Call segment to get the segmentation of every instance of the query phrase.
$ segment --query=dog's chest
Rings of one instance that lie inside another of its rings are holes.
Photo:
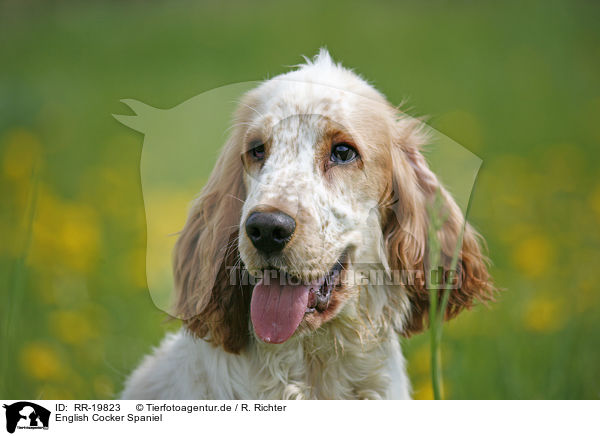
[[[364,343],[360,348],[343,350],[330,345],[320,348],[315,346],[314,341],[308,341],[294,348],[280,349],[275,352],[267,347],[258,347],[252,363],[256,375],[254,379],[257,398],[268,399],[379,399],[389,398],[390,386],[393,382],[390,377],[388,360],[381,346],[364,348]]]

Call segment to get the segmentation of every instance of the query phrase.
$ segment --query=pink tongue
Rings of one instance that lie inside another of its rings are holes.
[[[304,317],[308,302],[310,286],[298,285],[281,285],[278,278],[271,279],[269,284],[264,284],[262,278],[256,285],[253,291],[251,303],[251,318],[257,336],[265,342],[279,344],[284,342],[291,337]]]

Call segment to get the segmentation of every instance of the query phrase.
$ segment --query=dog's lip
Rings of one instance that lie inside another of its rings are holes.
[[[292,281],[296,283],[303,283],[309,285],[313,285],[317,284],[320,285],[330,276],[334,274],[338,274],[345,268],[348,261],[348,250],[344,250],[341,256],[337,259],[329,270],[323,274],[312,272],[314,271],[303,271],[303,274],[299,274],[289,270],[287,267],[275,266],[271,264],[265,267],[255,270],[258,274],[262,274],[264,276],[270,273],[274,272],[278,274],[284,274]],[[258,275],[251,272],[249,273],[255,277]]]
[[[344,270],[347,263],[347,252],[345,251],[338,259],[328,273],[321,277],[310,290],[307,306],[305,313],[306,314],[317,312],[323,312],[328,308],[331,297],[334,291],[340,288],[342,284],[341,279],[341,272]]]

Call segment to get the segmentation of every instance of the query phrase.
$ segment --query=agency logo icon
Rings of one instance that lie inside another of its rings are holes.
[[[43,407],[31,402],[22,401],[7,405],[2,405],[6,410],[6,430],[10,433],[14,433],[16,429],[48,429],[50,416],[51,412]]]

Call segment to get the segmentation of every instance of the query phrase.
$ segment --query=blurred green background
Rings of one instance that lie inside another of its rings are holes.
[[[5,1],[0,4],[0,297],[0,398],[113,398],[120,391],[124,378],[166,331],[177,328],[152,303],[145,284],[145,217],[138,169],[143,137],[118,123],[110,114],[128,112],[118,100],[131,97],[159,108],[169,108],[216,86],[274,76],[326,45],[337,59],[372,81],[394,103],[407,99],[411,115],[428,115],[430,124],[484,159],[472,201],[470,219],[488,240],[493,277],[504,291],[489,308],[480,307],[445,325],[443,345],[444,383],[448,399],[555,399],[600,398],[600,291],[595,275],[600,265],[600,179],[597,168],[600,155],[600,4],[586,1],[494,2],[321,2],[312,0],[303,2],[53,2]],[[428,338],[426,334],[404,341],[416,398],[431,398]],[[200,168],[211,168],[220,145],[216,144]]]

